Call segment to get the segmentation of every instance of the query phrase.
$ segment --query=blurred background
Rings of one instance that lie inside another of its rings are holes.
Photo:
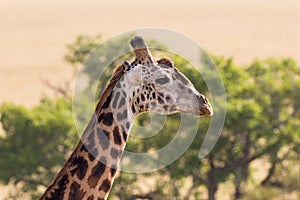
[[[299,66],[300,58],[300,2],[296,0],[240,1],[236,0],[198,1],[194,0],[181,2],[171,1],[147,1],[130,0],[102,1],[90,0],[86,1],[30,0],[24,1],[13,0],[0,2],[0,120],[1,124],[0,137],[0,199],[34,199],[43,192],[67,158],[78,139],[73,120],[71,102],[72,82],[85,57],[97,44],[123,32],[144,27],[159,27],[176,31],[193,39],[209,52],[217,65],[224,80],[227,97],[227,115],[225,125],[221,138],[209,156],[201,160],[197,158],[203,137],[202,133],[210,122],[206,118],[200,125],[198,137],[187,152],[175,163],[159,171],[142,175],[120,173],[112,191],[110,199],[300,199],[300,178],[299,153],[300,135],[299,131],[300,123],[300,70]],[[142,151],[160,147],[172,138],[172,126],[179,116],[168,118],[163,139],[158,137],[151,138],[153,146],[149,146],[138,140],[129,140],[128,149],[135,147]],[[195,73],[187,61],[174,55],[169,55],[200,90],[206,91],[205,83],[190,75]],[[136,123],[147,123],[147,116],[141,116]],[[128,45],[128,38],[123,38],[117,45]]]

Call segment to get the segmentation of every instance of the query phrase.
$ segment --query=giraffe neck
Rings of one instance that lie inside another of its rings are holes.
[[[90,200],[95,199],[105,199],[107,198],[113,183],[121,156],[124,150],[129,132],[136,113],[132,113],[131,109],[126,109],[131,107],[132,100],[121,87],[123,83],[120,80],[116,85],[113,91],[107,96],[102,105],[92,117],[76,148],[61,171],[59,173],[51,186],[46,191],[40,200],[61,199],[86,199]]]

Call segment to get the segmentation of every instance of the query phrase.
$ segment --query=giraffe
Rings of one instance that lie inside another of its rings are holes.
[[[171,59],[167,58],[162,58],[158,61],[154,60],[143,38],[139,36],[135,36],[130,42],[135,54],[135,59],[130,63],[126,61],[121,65],[117,67],[108,85],[104,91],[97,105],[94,113],[77,146],[53,182],[47,189],[39,200],[73,200],[77,199],[92,200],[102,200],[107,199],[117,172],[118,166],[128,138],[132,124],[137,115],[146,111],[151,111],[160,114],[171,114],[180,112],[200,116],[210,116],[214,113],[212,107],[204,95],[198,92],[190,81],[181,73],[177,69]]]

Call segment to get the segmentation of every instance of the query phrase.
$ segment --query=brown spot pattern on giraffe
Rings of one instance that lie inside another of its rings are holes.
[[[94,200],[94,196],[92,195],[88,197],[87,200]]]
[[[91,188],[95,188],[97,184],[98,181],[105,171],[106,169],[106,165],[100,161],[98,161],[98,162],[93,168],[91,172],[91,174],[88,179],[88,184],[89,184]]]
[[[75,158],[71,165],[71,166],[75,166],[75,168],[74,169],[70,171],[72,176],[74,176],[75,173],[79,179],[82,180],[84,177],[87,171],[88,167],[88,162],[81,156],[79,156]]]
[[[115,126],[113,130],[113,136],[115,144],[120,145],[122,142],[118,126]]]
[[[122,108],[125,104],[125,97],[122,97],[118,106],[118,109]]]
[[[81,190],[81,187],[79,183],[75,182],[73,182],[71,186],[70,191],[69,200],[82,200],[86,193],[85,190],[84,192],[82,188]]]
[[[113,95],[113,99],[112,108],[116,108],[117,107],[117,103],[120,95],[120,92],[117,92],[117,93]]]
[[[114,165],[112,165],[110,169],[111,177],[114,177],[116,173],[117,169],[118,168]]]
[[[122,113],[118,113],[117,115],[117,119],[120,121],[125,120],[123,119],[127,119],[127,110],[125,109]]]
[[[57,186],[58,184],[58,188],[54,189],[54,191],[50,193],[50,197],[47,197],[44,199],[49,200],[62,200],[64,196],[64,192],[66,188],[66,186],[69,182],[68,176],[67,175],[63,175],[65,176],[62,176],[60,180],[59,179]]]
[[[106,150],[109,146],[110,140],[109,142],[109,137],[110,133],[107,131],[100,129],[102,128],[97,128],[97,136],[102,149],[102,150]]]
[[[105,179],[102,183],[99,188],[99,190],[101,190],[105,192],[108,192],[111,186],[111,181],[107,179]]]
[[[109,113],[104,113],[99,116],[98,121],[103,123],[103,124],[107,126],[111,126],[114,120],[113,115],[113,113],[111,112],[107,112]]]
[[[110,152],[110,154],[113,159],[117,159],[119,156],[119,151],[117,149],[113,148],[112,148]]]

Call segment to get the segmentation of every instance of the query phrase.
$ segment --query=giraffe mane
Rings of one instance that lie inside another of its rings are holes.
[[[116,84],[122,77],[125,73],[124,69],[124,65],[123,64],[119,66],[117,66],[114,70],[113,75],[108,85],[103,92],[98,103],[96,107],[96,113],[99,113],[104,103],[108,96],[110,96],[112,91]]]

